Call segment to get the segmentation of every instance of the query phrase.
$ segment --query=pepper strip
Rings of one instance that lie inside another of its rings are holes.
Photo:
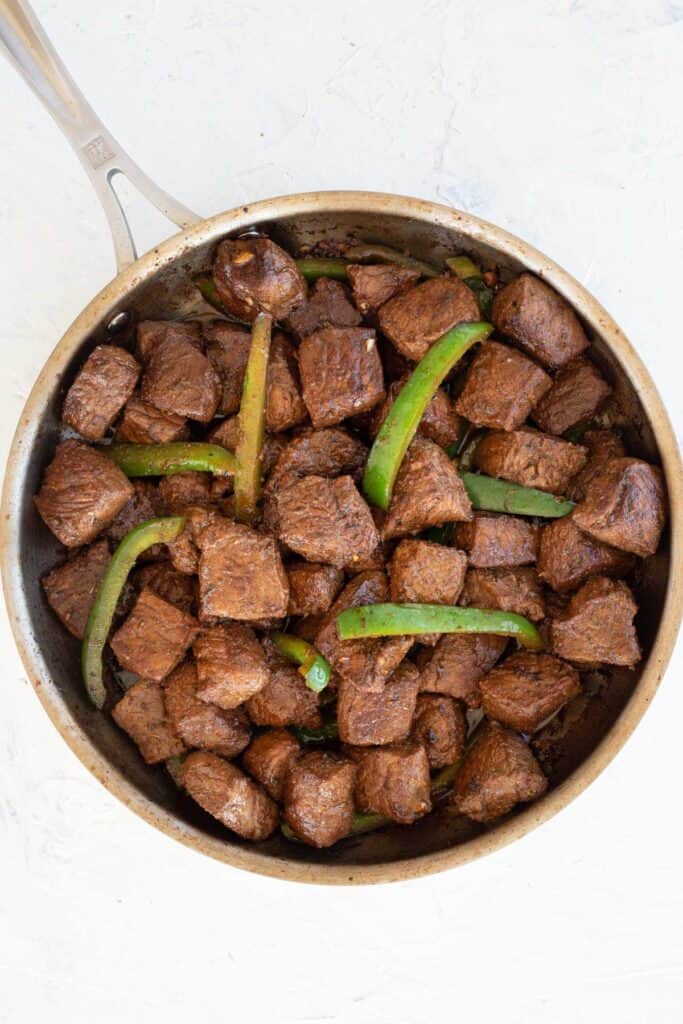
[[[461,476],[473,508],[480,510],[503,512],[519,515],[535,516],[546,518],[560,518],[570,513],[575,506],[574,502],[534,488],[526,487],[477,473],[463,472]]]
[[[315,257],[305,257],[297,260],[297,266],[301,274],[308,280],[314,280],[320,277],[326,277],[343,281],[347,279],[347,268],[349,261],[341,258]]]
[[[158,543],[168,543],[180,535],[186,523],[183,516],[151,519],[134,528],[121,541],[98,588],[89,616],[82,645],[82,675],[88,695],[97,708],[102,709],[106,699],[106,691],[103,679],[102,655],[118,600],[129,573],[139,555],[148,548]]]
[[[199,471],[208,472],[218,476],[233,476],[237,468],[237,460],[234,454],[219,445],[195,442],[172,442],[158,445],[134,444],[113,444],[99,449],[109,458],[129,477],[165,476],[188,471]]]
[[[218,292],[213,277],[210,273],[202,273],[195,276],[193,280],[205,301],[223,315],[229,315],[218,296]]]
[[[474,344],[487,338],[493,329],[489,323],[461,323],[438,339],[418,364],[399,393],[377,435],[368,458],[362,484],[363,490],[369,501],[383,509],[388,509],[398,470],[426,409],[442,381],[455,364]]]
[[[346,248],[344,255],[351,262],[366,262],[377,260],[419,270],[422,276],[428,278],[434,278],[440,275],[440,271],[430,264],[381,244],[366,243]]]
[[[514,613],[495,610],[432,604],[411,604],[380,603],[346,609],[336,619],[337,632],[341,641],[360,638],[426,634],[431,633],[480,633],[514,637],[527,649],[541,649],[542,639],[536,627],[527,619]]]
[[[324,657],[310,644],[300,637],[280,632],[273,632],[271,636],[272,641],[282,654],[299,665],[299,672],[305,679],[307,687],[316,693],[320,693],[328,684],[331,673],[331,667]]]
[[[255,318],[252,329],[250,350],[244,379],[241,403],[238,417],[237,470],[234,483],[235,512],[238,520],[249,522],[255,518],[261,493],[262,473],[262,452],[265,430],[267,391],[267,376],[273,319],[269,314],[261,312]]]

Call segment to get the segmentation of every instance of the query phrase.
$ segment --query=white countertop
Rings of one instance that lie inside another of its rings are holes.
[[[620,756],[579,800],[531,836],[481,862],[417,882],[348,890],[299,887],[241,873],[191,853],[138,820],[91,778],[52,728],[26,679],[3,615],[0,702],[0,1022],[181,1022],[204,1019],[371,1024],[456,1020],[527,1023],[679,1021],[683,996],[683,836],[680,785],[683,651],[679,648],[654,705]],[[678,290],[683,279],[683,134],[683,3],[679,0],[520,0],[348,1],[334,5],[258,0],[111,0],[106,4],[36,0],[36,8],[78,82],[105,122],[151,176],[203,215],[273,194],[337,187],[395,191],[453,204],[512,230],[551,255],[593,291],[626,331],[645,360],[680,431],[683,335]],[[3,368],[0,384],[0,441],[4,453],[34,376],[69,323],[114,271],[105,222],[79,164],[50,120],[7,64],[0,60],[3,132],[0,172],[0,280]],[[161,238],[165,227],[140,209],[147,244]]]

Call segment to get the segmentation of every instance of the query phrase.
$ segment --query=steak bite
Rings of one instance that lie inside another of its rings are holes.
[[[204,506],[209,504],[211,499],[211,478],[209,473],[198,471],[188,471],[171,475],[161,478],[158,487],[161,504],[167,514],[182,514],[191,506]]]
[[[202,352],[188,341],[169,335],[153,347],[142,376],[141,397],[162,411],[206,423],[212,419],[216,412],[221,398],[221,381],[212,364]]]
[[[63,564],[56,567],[43,577],[41,582],[48,602],[67,630],[78,639],[83,638],[91,608],[99,586],[108,568],[111,558],[106,540],[100,540],[81,551]]]
[[[325,327],[354,327],[361,323],[361,317],[349,300],[346,288],[342,283],[321,276],[313,284],[306,299],[293,310],[287,321],[286,327],[300,340]]]
[[[121,667],[149,680],[160,681],[180,663],[197,634],[197,624],[195,619],[159,597],[151,589],[143,589],[133,609],[111,640],[111,646]]]
[[[247,526],[217,517],[197,538],[200,555],[199,563],[200,619],[229,618],[245,621],[281,617],[287,614],[289,591],[287,578],[276,541]]]
[[[217,625],[201,631],[194,642],[193,650],[196,658],[197,690],[197,699],[227,710],[236,708],[265,687],[271,677],[263,650],[253,630],[239,623]]]
[[[417,434],[430,439],[442,447],[446,447],[457,441],[460,435],[462,422],[456,413],[447,392],[442,388],[438,388],[426,409],[418,426]],[[407,376],[390,384],[384,401],[371,412],[368,421],[369,433],[374,437],[378,433],[394,402],[407,382]]]
[[[450,697],[428,694],[424,694],[418,697],[411,733],[411,738],[424,746],[427,754],[430,768],[437,769],[454,764],[463,756],[467,731],[467,722],[465,714],[458,703]]]
[[[522,429],[510,432],[491,431],[480,440],[473,453],[473,464],[486,474],[526,486],[559,494],[565,494],[571,480],[584,466],[588,453],[584,447],[529,429]]]
[[[545,606],[540,585],[534,569],[527,567],[505,569],[469,569],[466,575],[461,604],[486,609],[496,609],[521,615],[534,621],[541,621],[545,616]]]
[[[149,481],[143,480],[132,480],[133,493],[130,499],[119,512],[106,531],[110,540],[117,544],[133,529],[142,523],[159,515],[161,506],[160,497],[156,486]],[[148,549],[141,557],[159,556],[163,549],[161,545],[154,545],[152,549]]]
[[[283,321],[288,318],[295,307],[305,300],[307,291],[305,281],[298,269],[295,260],[280,246],[264,237],[238,239],[226,239],[219,244],[213,266],[213,277],[221,304],[233,315],[239,319],[251,322],[259,312],[269,313],[276,321]]]
[[[238,412],[241,400],[243,381],[251,345],[251,336],[249,331],[242,327],[224,320],[217,320],[203,325],[203,331],[206,342],[206,353],[221,382],[221,393],[217,412],[227,415]]]
[[[453,605],[457,602],[463,587],[468,560],[462,551],[442,545],[416,539],[406,539],[399,543],[388,565],[391,601],[401,603],[419,603]]]
[[[183,761],[179,773],[179,782],[187,792],[204,810],[243,838],[254,841],[265,840],[278,826],[278,807],[256,782],[250,779],[235,766],[210,752],[193,752]]]
[[[542,430],[552,434],[559,435],[570,429],[590,420],[613,391],[593,363],[585,358],[580,358],[559,371],[552,382],[552,386],[541,398],[534,408],[532,417]]]
[[[289,601],[288,614],[299,616],[318,616],[328,611],[343,583],[344,577],[342,571],[333,566],[305,562],[291,563],[286,567],[289,583]]]
[[[320,329],[302,340],[298,350],[298,357],[304,400],[314,426],[318,428],[336,425],[346,418],[372,409],[384,396],[383,369],[377,349],[374,329],[361,327],[345,328],[328,327]]]
[[[190,576],[177,571],[167,562],[157,562],[142,567],[136,572],[133,578],[136,586],[141,590],[147,588],[151,589],[155,594],[186,613],[194,613],[197,597],[197,588],[196,581]]]
[[[121,443],[148,444],[164,444],[187,439],[189,435],[186,418],[172,413],[163,413],[154,406],[133,394],[126,404],[116,432],[116,440]]]
[[[226,711],[198,699],[197,692],[198,684],[196,666],[189,660],[177,668],[163,683],[163,693],[166,712],[176,732],[188,747],[211,751],[229,759],[237,756],[248,746],[251,735],[251,728],[246,715],[242,710]]]
[[[456,467],[443,450],[433,442],[417,436],[410,445],[397,475],[390,504],[382,528],[382,539],[386,540],[419,532],[429,527],[441,525],[447,522],[469,520],[472,514],[470,502]]]
[[[248,773],[260,783],[269,795],[278,802],[282,802],[286,779],[291,769],[302,753],[300,745],[291,733],[284,729],[271,729],[255,737],[242,757],[242,764]]]
[[[663,479],[660,468],[638,459],[625,457],[610,459],[586,486],[584,498],[573,513],[574,524],[597,540],[643,557],[656,553],[666,516],[666,503]]]
[[[368,451],[364,444],[341,428],[334,427],[320,430],[305,430],[289,441],[279,456],[267,485],[267,492],[271,492],[285,480],[290,477],[304,477],[308,476],[335,477],[355,474],[364,466]]]
[[[576,526],[573,515],[555,520],[541,529],[537,570],[539,577],[558,593],[566,593],[575,589],[591,576],[598,575],[617,577],[626,576],[635,566],[635,558],[629,554],[595,540]]]
[[[543,364],[553,369],[561,368],[579,355],[588,345],[588,341],[574,312],[566,301],[542,280],[528,273],[523,273],[494,296],[491,318],[497,329],[509,337]]]
[[[456,411],[478,427],[488,427],[509,431],[521,426],[542,397],[551,388],[553,381],[537,364],[513,348],[494,341],[490,341],[481,347],[470,366],[463,389],[456,402]]]
[[[548,783],[535,757],[525,742],[514,732],[494,722],[487,724],[482,734],[467,754],[455,782],[452,800],[458,812],[476,821],[484,823],[491,822],[509,812],[517,803],[533,801],[546,791]]]
[[[421,692],[443,694],[463,701],[469,707],[478,707],[481,703],[479,682],[500,658],[507,645],[507,638],[495,635],[452,634],[442,636],[427,661],[421,666],[419,686]]]
[[[419,282],[421,274],[417,269],[389,264],[366,265],[352,264],[347,267],[347,275],[352,287],[354,301],[357,308],[365,315],[377,312],[384,303],[395,296],[403,294]]]
[[[383,334],[387,336],[402,355],[416,363],[424,356],[435,341],[456,325],[463,322],[476,322],[480,320],[480,313],[477,301],[471,289],[457,277],[444,275],[427,280],[385,303],[379,311],[379,323]]]
[[[158,683],[150,680],[141,680],[129,688],[113,709],[112,716],[119,727],[127,733],[139,748],[144,761],[148,764],[154,764],[183,753],[186,745],[177,734],[166,712],[162,689]]]
[[[567,497],[576,502],[582,501],[587,487],[594,477],[601,472],[606,463],[614,458],[625,456],[626,452],[622,439],[618,434],[608,430],[585,431],[580,441],[589,451],[588,461],[572,481],[567,491]]]
[[[103,438],[108,429],[133,392],[140,372],[140,366],[128,351],[113,345],[100,345],[94,349],[78,373],[65,398],[62,416],[63,421],[88,440],[95,441]]]
[[[143,364],[147,363],[156,347],[163,341],[170,339],[177,341],[187,342],[199,351],[203,349],[202,340],[201,325],[194,321],[140,321],[137,327],[137,348],[140,359]]]
[[[46,470],[40,490],[34,501],[40,516],[59,541],[67,547],[79,547],[95,539],[100,532],[112,523],[116,516],[133,495],[133,486],[120,469],[102,453],[83,443],[73,440],[67,440],[58,446],[53,460]]]
[[[293,764],[286,780],[284,792],[284,818],[294,833],[303,841],[318,848],[329,847],[348,834],[352,829],[355,810],[353,796],[357,768],[351,761],[327,752],[315,751],[305,755]]]
[[[470,522],[457,524],[455,535],[458,545],[466,552],[469,565],[476,568],[504,568],[529,564],[536,561],[539,541],[539,527],[524,519],[510,515],[499,515],[484,513],[476,513]]]
[[[630,588],[621,581],[616,582],[604,577],[594,577],[582,586],[572,598],[565,611],[551,621],[552,648],[555,654],[570,661],[582,664],[602,663],[632,667],[640,660],[641,654],[633,621],[638,608]]]
[[[320,727],[322,720],[319,709],[319,695],[307,687],[304,679],[295,665],[281,654],[269,639],[264,639],[263,646],[270,675],[267,684],[249,700],[246,706],[250,718],[255,725],[262,726],[284,727],[290,725],[313,729]]]
[[[418,742],[405,742],[393,746],[364,751],[359,759],[355,790],[355,796],[359,808],[362,812],[377,813],[401,824],[409,825],[431,810],[431,803],[429,761],[424,747]]]
[[[512,655],[490,671],[480,683],[484,711],[487,716],[515,729],[529,734],[534,732],[569,700],[582,692],[578,672],[571,666],[550,654],[526,652],[520,652]]]
[[[342,677],[339,686],[337,713],[340,739],[346,743],[357,746],[378,746],[401,741],[409,735],[415,710],[419,685],[419,672],[411,662],[404,661],[396,669],[379,692],[373,692],[355,685],[349,680]]]
[[[289,429],[307,419],[307,411],[301,394],[297,363],[292,344],[284,334],[278,332],[272,340],[267,373],[266,430],[273,432],[277,432]]]

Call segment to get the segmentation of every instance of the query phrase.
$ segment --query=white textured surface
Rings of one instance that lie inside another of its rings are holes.
[[[0,702],[0,1022],[179,1021],[198,1019],[408,1024],[430,1020],[533,1022],[678,1022],[683,1000],[683,835],[680,804],[681,650],[651,711],[618,759],[577,803],[521,843],[464,869],[409,884],[350,890],[310,889],[245,875],[190,853],[137,820],[86,773],[52,728],[30,689],[3,618]],[[594,291],[637,345],[681,429],[681,328],[677,290],[683,275],[683,144],[679,101],[683,90],[683,3],[679,0],[430,0],[349,0],[332,6],[292,0],[226,3],[222,0],[110,0],[105,4],[37,0],[36,7],[77,80],[106,123],[153,178],[203,214],[276,193],[340,187],[394,191],[452,203],[511,229],[545,250]],[[0,169],[0,293],[2,304],[0,439],[4,453],[33,378],[66,326],[113,272],[105,224],[80,168],[52,123],[10,68],[0,61],[3,133]],[[158,223],[140,212],[147,242],[160,238]]]

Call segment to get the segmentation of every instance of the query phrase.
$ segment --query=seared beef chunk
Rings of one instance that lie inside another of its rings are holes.
[[[322,277],[316,280],[309,293],[308,298],[295,308],[288,318],[287,327],[300,340],[325,327],[355,327],[361,322],[361,317],[349,300],[345,287],[342,283]]]
[[[287,319],[295,307],[306,299],[306,284],[292,257],[279,246],[266,238],[226,239],[219,244],[213,268],[213,276],[220,301],[231,314],[242,320],[253,321],[259,312],[269,313],[275,320],[280,321]]]
[[[271,344],[267,377],[266,427],[268,431],[275,432],[287,430],[307,419],[307,411],[300,392],[298,368],[292,344],[282,333],[276,333]]]
[[[391,601],[401,603],[428,603],[454,605],[457,601],[463,586],[467,564],[467,559],[462,551],[425,541],[412,539],[400,541],[389,563]]]
[[[307,728],[318,728],[322,721],[319,710],[319,695],[307,687],[304,679],[294,664],[282,656],[269,639],[263,641],[263,646],[270,675],[267,683],[246,705],[250,717],[255,725],[280,727],[295,725]]]
[[[304,400],[314,426],[318,428],[336,425],[346,418],[370,410],[384,397],[383,371],[376,344],[375,333],[371,328],[329,328],[320,329],[302,341],[298,350],[298,356]]]
[[[394,746],[364,751],[359,760],[355,791],[358,807],[363,812],[377,813],[401,824],[409,825],[431,810],[429,762],[425,748],[419,742],[405,742]]]
[[[618,577],[627,575],[636,563],[633,556],[595,540],[575,525],[573,515],[553,521],[542,528],[537,569],[539,577],[546,582],[558,593],[565,593],[574,590],[590,576],[599,575]]]
[[[396,669],[379,692],[373,692],[357,686],[345,677],[340,680],[337,712],[340,738],[343,742],[359,746],[379,746],[403,740],[409,735],[416,704],[419,685],[419,672],[411,662],[404,661]]]
[[[110,525],[118,513],[133,495],[133,486],[119,468],[104,455],[84,443],[69,439],[58,446],[53,460],[46,470],[40,490],[35,499],[37,510],[46,524],[61,543],[68,547],[78,547],[90,542],[106,527]]]
[[[147,363],[156,347],[162,342],[170,339],[185,342],[191,345],[199,351],[202,351],[202,342],[201,325],[197,322],[157,321],[141,321],[137,328],[137,346],[140,359],[143,363]]]
[[[466,717],[459,704],[450,697],[428,694],[422,694],[417,700],[415,715],[410,737],[425,746],[431,770],[454,764],[459,761],[464,752],[467,729]]]
[[[194,618],[158,596],[150,589],[143,589],[132,611],[110,641],[113,650],[120,665],[125,669],[151,680],[160,681],[180,663],[197,632],[197,624]]]
[[[107,535],[116,545],[135,527],[160,514],[161,504],[159,494],[155,485],[145,480],[133,480],[133,493],[129,501],[124,505],[107,530]],[[155,545],[153,551],[157,558],[162,547]],[[149,549],[145,554],[149,555],[153,549]]]
[[[417,284],[420,278],[420,270],[389,264],[367,265],[352,264],[347,267],[347,275],[352,286],[354,302],[363,315],[377,312],[384,303],[395,296],[403,294]]]
[[[163,413],[154,406],[134,395],[127,403],[116,432],[116,441],[138,444],[163,444],[187,439],[189,435],[186,418],[170,413]]]
[[[464,387],[456,403],[456,411],[478,427],[489,427],[510,431],[522,425],[534,407],[552,385],[552,380],[537,364],[511,347],[491,341],[483,346],[476,355],[469,369]]]
[[[596,577],[589,580],[572,598],[566,610],[551,622],[552,649],[557,655],[570,661],[582,664],[602,663],[632,667],[640,660],[641,654],[633,621],[637,607],[630,588],[621,581],[616,582],[604,577]]]
[[[458,545],[466,551],[469,564],[477,568],[498,568],[518,566],[532,563],[536,560],[539,541],[539,528],[527,520],[509,515],[500,515],[484,513],[476,513],[470,522],[458,524],[455,535]]]
[[[227,710],[236,708],[266,686],[270,677],[262,647],[251,629],[239,623],[217,625],[201,631],[195,640],[193,649],[196,658],[198,684],[197,695],[200,700]]]
[[[255,737],[242,757],[242,763],[247,772],[258,781],[274,800],[281,802],[283,797],[286,778],[294,764],[301,755],[300,745],[291,733],[284,729],[272,729]]]
[[[319,561],[342,568],[370,556],[379,543],[379,536],[369,509],[357,490],[351,478],[346,476],[331,480],[323,477],[310,476],[282,486],[275,499],[279,538],[283,543],[310,561]]]
[[[213,366],[206,356],[190,342],[169,334],[153,347],[143,374],[140,397],[164,412],[204,422],[210,421],[216,412],[221,398],[221,381]]]
[[[526,743],[514,732],[496,723],[490,723],[467,754],[456,780],[453,795],[453,803],[459,812],[478,822],[488,823],[509,812],[517,803],[535,800],[546,791],[548,783],[537,761]]]
[[[353,794],[356,775],[356,766],[348,760],[326,752],[315,751],[305,755],[293,765],[285,783],[284,804],[284,817],[291,830],[303,841],[318,848],[331,846],[350,832],[353,824],[354,812]]]
[[[379,311],[379,322],[382,332],[390,339],[401,354],[413,361],[420,361],[434,342],[453,327],[462,322],[477,322],[480,318],[478,303],[471,289],[455,276],[442,276],[425,281],[385,303]]]
[[[623,442],[619,435],[608,430],[595,430],[584,433],[581,439],[581,444],[589,450],[588,460],[581,471],[573,479],[567,491],[567,497],[576,502],[582,501],[585,495],[586,488],[595,476],[600,473],[608,461],[626,454]]]
[[[257,783],[250,779],[233,765],[212,753],[206,752],[193,752],[185,759],[180,768],[179,781],[193,799],[206,811],[243,838],[255,841],[265,840],[274,831],[278,823],[278,810],[276,805]]]
[[[462,700],[470,707],[478,707],[482,701],[478,683],[501,656],[507,645],[507,638],[493,635],[481,635],[454,634],[441,636],[430,658],[420,667],[420,691],[443,694]]]
[[[585,448],[531,429],[523,429],[510,432],[492,431],[485,435],[476,446],[473,457],[474,465],[485,474],[530,487],[559,494],[565,494],[571,480],[582,468],[586,461],[587,453]]]
[[[542,430],[552,434],[559,435],[570,429],[590,420],[610,394],[612,390],[592,362],[584,358],[580,358],[557,373],[550,388],[534,408],[533,418]]]
[[[581,529],[597,540],[643,557],[654,554],[658,546],[666,515],[666,502],[662,474],[659,468],[638,459],[625,457],[612,459],[589,482],[583,500],[573,513],[574,522]]]
[[[82,367],[67,394],[64,404],[62,417],[63,421],[88,440],[94,441],[103,438],[108,429],[133,392],[141,367],[129,352],[114,345],[100,345],[94,349]]]
[[[287,578],[276,541],[245,525],[218,519],[201,532],[197,540],[201,552],[199,562],[200,616],[203,620],[215,617],[250,621],[265,618],[276,618],[286,615],[289,596]]]
[[[135,582],[139,589],[149,588],[158,596],[185,612],[192,613],[195,608],[197,597],[197,590],[196,581],[191,576],[178,572],[167,562],[158,562],[140,568],[135,575]]]
[[[382,539],[397,538],[448,522],[470,519],[472,514],[469,499],[457,470],[453,463],[439,446],[424,438],[416,437],[410,445],[397,476],[389,508],[382,527]]]
[[[427,407],[418,427],[419,434],[432,440],[441,446],[446,447],[457,441],[461,431],[461,422],[447,393],[443,388],[438,388]],[[398,395],[406,383],[405,377],[390,384],[385,400],[371,412],[369,419],[369,431],[373,437],[377,434]]]
[[[469,569],[466,577],[461,603],[468,606],[514,612],[535,621],[543,619],[545,615],[545,608],[542,594],[536,574],[532,568],[523,567],[506,569]]]
[[[163,477],[159,482],[159,496],[166,513],[171,515],[182,514],[191,506],[200,506],[209,504],[211,497],[210,489],[211,479],[208,473],[196,471],[190,471]]]
[[[521,732],[532,733],[548,718],[556,712],[569,700],[582,692],[578,672],[571,666],[550,654],[525,652],[520,652],[512,655],[490,671],[480,683],[485,715]]]
[[[241,400],[243,381],[251,344],[251,336],[250,331],[233,323],[222,320],[216,320],[204,325],[204,336],[206,340],[206,353],[221,382],[221,395],[217,411],[226,415],[238,412]]]
[[[334,477],[356,473],[364,464],[368,454],[366,446],[339,427],[320,430],[305,430],[290,441],[283,450],[278,458],[268,483],[268,491],[272,492],[288,477],[300,477],[311,476]]]
[[[238,756],[249,743],[252,729],[243,710],[227,711],[198,699],[197,693],[198,685],[196,666],[190,660],[177,668],[163,683],[164,702],[167,714],[176,732],[187,746],[211,751],[229,759]]]
[[[63,624],[73,636],[82,639],[84,635],[91,608],[100,583],[108,567],[110,560],[109,549],[106,540],[100,540],[80,552],[63,564],[50,571],[41,581],[48,602]]]
[[[288,614],[300,616],[318,616],[328,611],[343,583],[343,573],[333,566],[303,562],[287,565],[290,592]]]
[[[149,764],[154,764],[180,754],[186,749],[182,740],[176,733],[165,709],[162,689],[157,682],[141,680],[129,688],[113,710],[112,714],[115,721],[132,739],[137,745],[145,762]]]
[[[574,312],[565,300],[544,282],[525,272],[502,289],[494,297],[491,318],[497,329],[514,340],[543,364],[553,369],[563,367],[582,352],[589,344]]]

